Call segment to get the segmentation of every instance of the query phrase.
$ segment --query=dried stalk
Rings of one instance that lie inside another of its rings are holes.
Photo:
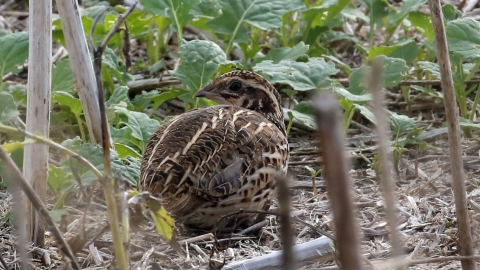
[[[381,81],[382,75],[382,63],[378,58],[373,61],[371,73],[368,79],[367,85],[372,93],[373,99],[373,110],[376,120],[376,132],[378,136],[378,154],[380,163],[382,194],[385,204],[385,211],[394,257],[400,257],[403,253],[403,246],[400,234],[397,229],[398,219],[396,215],[396,209],[395,202],[396,198],[395,191],[395,180],[392,175],[393,164],[391,155],[389,152],[389,125],[388,114],[386,110],[382,105],[384,101],[384,94],[382,91]],[[396,269],[405,269],[405,267],[400,266]]]
[[[459,117],[456,103],[450,62],[441,6],[439,0],[429,0],[428,2],[431,13],[431,17],[434,31],[438,55],[438,59],[441,75],[441,81],[444,94],[445,109],[448,128],[449,145],[454,195],[459,237],[457,243],[459,247],[459,254],[463,256],[470,256],[474,255],[472,238],[470,228],[470,224],[467,207],[466,190],[465,185],[461,147],[461,133],[459,125]],[[462,261],[462,269],[477,269],[473,259]]]
[[[96,144],[100,142],[102,137],[100,122],[101,122],[100,110],[97,98],[98,94],[95,81],[95,76],[91,60],[81,19],[78,13],[78,5],[76,0],[57,0],[58,13],[59,13],[70,59],[70,63],[74,76],[79,97],[82,102],[83,110],[92,143]]]
[[[52,42],[51,16],[52,4],[51,0],[29,0],[29,58],[28,87],[26,121],[26,131],[48,137],[50,124],[50,104],[51,70]],[[30,144],[25,146],[23,166],[23,172],[25,177],[38,195],[42,202],[46,201],[47,184],[48,174],[48,146],[43,144]],[[28,238],[34,241],[36,246],[44,247],[45,229],[39,218],[32,209],[31,203],[26,198],[22,200],[25,216],[25,224]]]
[[[324,174],[333,214],[336,236],[336,244],[339,254],[339,259],[342,269],[363,269],[358,225],[357,212],[354,205],[353,194],[353,189],[348,172],[347,158],[345,156],[344,137],[341,128],[341,123],[338,104],[331,94],[324,93],[322,96],[315,95],[313,99],[318,128],[317,135],[320,141],[320,145],[324,154]]]
[[[39,215],[43,220],[45,224],[52,233],[57,241],[63,254],[70,259],[71,266],[75,269],[81,270],[76,261],[76,259],[65,239],[63,237],[61,232],[51,217],[48,210],[45,205],[26,180],[22,175],[20,171],[8,154],[0,146],[0,159],[4,163],[10,177],[6,177],[8,180],[9,185],[16,189],[22,190],[26,196],[32,204],[33,208],[37,211]]]
[[[94,50],[94,66],[96,86],[98,91],[98,102],[100,110],[101,120],[101,141],[103,150],[104,168],[104,178],[102,178],[102,182],[105,199],[107,207],[107,213],[113,240],[115,253],[118,269],[123,270],[129,269],[129,255],[126,251],[129,242],[128,235],[128,218],[119,218],[119,213],[117,203],[123,201],[114,182],[110,158],[111,144],[111,139],[108,122],[105,109],[103,83],[101,76],[102,60],[103,53],[109,41],[118,30],[128,16],[134,9],[136,4],[129,8],[125,14],[119,16],[114,26],[109,32],[99,47]],[[121,219],[124,231],[123,235],[118,223]],[[91,30],[91,37],[93,37],[92,32],[94,31],[98,16]]]
[[[291,201],[290,194],[287,183],[287,177],[280,175],[276,175],[276,181],[278,192],[278,199],[280,211],[281,223],[281,236],[283,252],[282,254],[283,260],[282,269],[287,270],[291,270],[296,269],[295,255],[293,251],[294,242],[294,238],[291,223]]]

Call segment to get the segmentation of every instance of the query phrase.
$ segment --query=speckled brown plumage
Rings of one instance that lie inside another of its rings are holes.
[[[146,148],[142,161],[140,183],[142,188],[161,198],[165,208],[180,222],[190,227],[201,229],[211,229],[221,216],[243,209],[247,210],[262,210],[274,194],[274,174],[279,171],[286,174],[289,152],[282,112],[279,101],[279,94],[271,84],[258,74],[244,71],[234,71],[218,77],[210,84],[196,93],[196,97],[203,97],[216,101],[221,105],[189,111],[175,117],[160,127],[153,135]],[[251,214],[245,214],[235,220],[235,224],[250,223],[256,216]]]

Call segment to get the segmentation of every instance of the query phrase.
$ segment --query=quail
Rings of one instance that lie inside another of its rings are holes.
[[[275,192],[275,174],[280,173],[286,174],[289,155],[289,149],[279,94],[272,84],[258,74],[246,71],[232,71],[218,77],[194,95],[215,101],[220,105],[197,109],[178,115],[161,126],[152,136],[145,149],[141,166],[140,189],[146,190],[160,198],[164,207],[177,221],[189,228],[204,230],[210,230],[217,227],[217,222],[223,217],[236,212],[240,213],[222,225],[225,229],[229,226],[247,226],[259,219],[258,214],[239,211],[268,209]]]

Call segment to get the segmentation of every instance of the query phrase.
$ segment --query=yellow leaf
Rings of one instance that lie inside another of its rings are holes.
[[[36,143],[36,141],[32,139],[26,139],[26,140],[21,142],[17,142],[5,143],[0,146],[6,151],[4,152],[10,153],[18,149],[19,148],[23,147],[23,145]]]

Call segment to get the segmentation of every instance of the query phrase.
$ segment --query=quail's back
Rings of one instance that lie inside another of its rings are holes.
[[[212,229],[221,217],[239,210],[261,210],[267,207],[274,194],[274,177],[277,172],[286,173],[289,154],[288,145],[278,93],[272,85],[258,74],[244,71],[235,71],[220,76],[196,94],[197,97],[203,97],[216,101],[221,105],[189,111],[175,117],[160,127],[154,134],[147,145],[142,161],[140,181],[141,187],[160,197],[165,208],[173,215],[176,220],[190,227],[200,229]],[[255,218],[255,214],[244,213],[231,219],[231,224],[239,225],[248,224]]]

